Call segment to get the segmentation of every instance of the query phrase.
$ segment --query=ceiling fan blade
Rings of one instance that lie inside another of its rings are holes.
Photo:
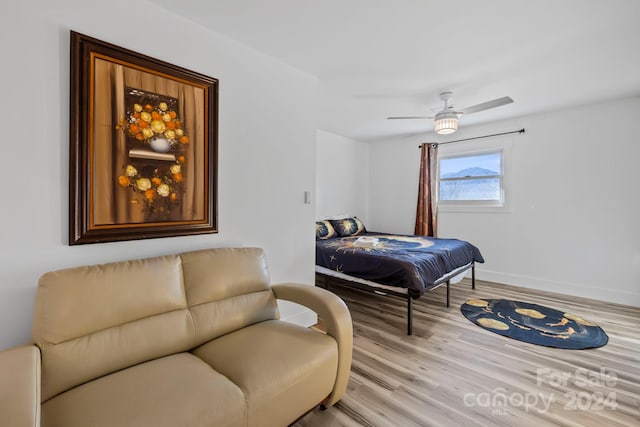
[[[458,113],[469,114],[489,109],[493,108],[512,103],[515,101],[511,98],[507,96],[479,104],[465,108]]]
[[[432,119],[435,117],[431,116],[394,116],[390,117],[388,117],[386,118],[392,120],[399,119]]]

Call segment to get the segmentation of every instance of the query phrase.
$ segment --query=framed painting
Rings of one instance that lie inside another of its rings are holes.
[[[70,175],[70,214],[69,245],[211,233],[217,232],[217,186],[218,80],[75,32],[71,32]]]

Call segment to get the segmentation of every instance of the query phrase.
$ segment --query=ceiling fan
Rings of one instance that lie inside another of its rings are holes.
[[[507,96],[482,103],[459,110],[455,110],[454,107],[447,104],[454,94],[449,91],[440,93],[440,98],[444,103],[444,108],[434,116],[397,116],[387,117],[387,119],[434,119],[434,128],[436,133],[441,134],[449,134],[455,132],[458,127],[458,119],[464,114],[469,114],[478,112],[508,104],[513,103],[513,99]]]

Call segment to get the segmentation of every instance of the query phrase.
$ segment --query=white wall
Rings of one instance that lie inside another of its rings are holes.
[[[640,98],[634,98],[529,116],[481,126],[465,127],[447,139],[458,139],[525,128],[526,134],[440,146],[442,153],[500,145],[511,145],[511,173],[508,178],[510,210],[505,213],[467,213],[441,212],[439,216],[439,236],[465,239],[477,245],[487,261],[476,268],[480,279],[640,306],[640,201],[637,171],[640,147],[636,126],[640,111]],[[415,214],[419,160],[418,143],[441,138],[432,134],[424,138],[411,138],[372,144],[371,149],[371,170],[379,171],[371,178],[371,224],[378,230],[412,233]]]
[[[326,131],[318,130],[316,145],[316,217],[320,218],[342,214],[347,214],[360,217],[368,229],[369,213],[369,144],[351,139]]]
[[[218,34],[206,30],[166,12],[156,5],[140,0],[89,2],[78,0],[17,2],[4,10],[3,24],[0,28],[0,53],[4,61],[0,73],[3,83],[0,113],[2,128],[2,202],[0,207],[0,349],[29,340],[35,290],[39,276],[49,270],[81,265],[152,256],[210,247],[239,246],[261,246],[267,251],[273,281],[296,281],[312,284],[314,279],[313,224],[315,206],[303,204],[303,193],[315,187],[315,119],[316,79]],[[69,33],[71,29],[220,79],[219,150],[219,234],[76,246],[68,247],[69,65]],[[288,304],[283,310],[283,318],[302,320],[310,314]]]

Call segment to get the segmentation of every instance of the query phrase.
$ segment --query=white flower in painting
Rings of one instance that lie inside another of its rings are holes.
[[[182,137],[184,133],[183,129],[176,129],[175,131],[176,135],[180,137],[181,135]]]
[[[149,179],[147,178],[141,178],[136,181],[136,185],[139,190],[144,191],[149,190],[147,189],[151,188],[151,183]]]
[[[168,197],[170,193],[170,187],[166,184],[162,184],[158,186],[157,191],[158,194],[163,197]]]
[[[178,164],[174,165],[173,164],[170,168],[172,174],[177,174],[181,172],[181,166]]]
[[[125,172],[126,176],[131,177],[132,177],[138,174],[138,172],[136,168],[130,165],[127,165]]]

